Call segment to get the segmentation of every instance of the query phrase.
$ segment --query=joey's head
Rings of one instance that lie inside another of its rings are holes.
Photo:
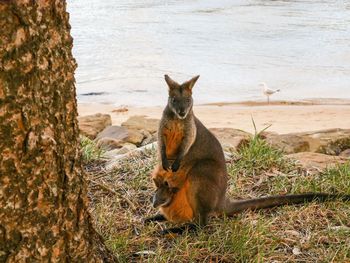
[[[167,181],[162,179],[156,178],[153,179],[153,180],[157,188],[153,196],[153,207],[155,208],[168,206],[171,202],[175,194],[178,192],[179,188],[175,187],[170,187]]]
[[[179,84],[173,80],[167,75],[165,75],[165,80],[169,88],[169,92],[168,105],[171,111],[175,114],[177,118],[181,119],[185,119],[192,108],[193,104],[192,93],[192,89],[199,77],[199,75],[194,77],[191,79],[181,84]]]

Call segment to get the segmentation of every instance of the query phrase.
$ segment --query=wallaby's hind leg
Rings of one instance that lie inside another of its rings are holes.
[[[167,220],[163,215],[158,213],[158,214],[155,215],[151,217],[146,218],[144,221],[145,224],[152,222],[162,222]]]
[[[194,219],[196,223],[200,226],[204,226],[208,223],[208,219],[209,215],[215,212],[222,210],[223,205],[225,200],[225,196],[227,184],[227,177],[226,168],[219,165],[213,161],[204,160],[193,167],[187,176],[190,180],[190,187],[189,202],[192,204],[194,212]]]

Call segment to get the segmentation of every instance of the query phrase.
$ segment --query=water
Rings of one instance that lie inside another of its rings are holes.
[[[272,88],[278,88],[282,91],[273,98],[291,100],[309,98],[350,98],[350,0],[315,0],[293,1],[243,0],[162,0],[68,0],[68,8],[74,41],[73,53],[79,65],[76,73],[78,101],[83,102],[93,101],[136,106],[165,105],[168,90],[162,76],[167,73],[176,80],[183,81],[197,74],[202,75],[194,89],[194,96],[196,103],[220,102],[224,101],[228,102],[263,99],[258,83],[265,82]],[[105,92],[101,95],[83,96],[91,92]]]

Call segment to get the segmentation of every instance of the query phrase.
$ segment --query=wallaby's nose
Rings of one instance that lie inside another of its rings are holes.
[[[185,116],[186,112],[183,110],[182,109],[179,113],[180,116],[183,117]]]
[[[156,208],[160,205],[159,200],[157,200],[156,193],[152,198],[152,205],[155,209]]]

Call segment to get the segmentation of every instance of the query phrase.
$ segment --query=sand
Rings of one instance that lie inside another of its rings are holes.
[[[220,103],[216,103],[208,105],[194,105],[194,114],[208,127],[212,127],[235,128],[250,132],[254,132],[254,128],[252,122],[253,117],[258,130],[263,129],[269,125],[268,131],[273,131],[279,133],[284,133],[310,131],[335,128],[343,128],[350,129],[350,102],[342,100],[330,100],[314,100],[295,102],[287,102],[283,101],[275,102],[269,105],[263,102]],[[131,116],[138,115],[143,115],[152,118],[160,119],[162,114],[163,107],[117,107],[111,104],[78,103],[78,111],[80,116],[88,115],[98,113],[106,113],[111,115],[113,125],[119,125]]]

